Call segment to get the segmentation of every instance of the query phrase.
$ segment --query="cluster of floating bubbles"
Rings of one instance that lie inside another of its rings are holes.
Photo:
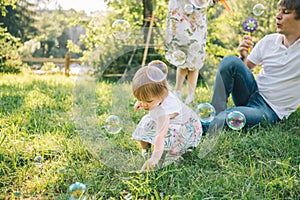
[[[168,72],[168,68],[166,64],[163,62],[159,60],[155,60],[153,61],[152,61],[148,64],[147,75],[152,81],[159,82],[163,80],[167,77]],[[153,69],[157,68],[161,71],[159,71]]]
[[[196,111],[199,117],[201,122],[204,124],[208,124],[212,122],[215,119],[216,115],[216,111],[214,107],[214,106],[209,103],[202,103],[197,106]],[[233,111],[229,113],[228,113],[226,117],[226,122],[229,128],[233,129],[234,130],[241,130],[246,124],[246,118],[244,114],[242,112],[238,111]]]
[[[133,109],[131,104],[132,100],[132,91],[130,82],[135,72],[139,67],[129,70],[124,78],[121,78],[112,88],[112,107],[108,116],[104,119],[102,129],[99,125],[99,119],[94,109],[99,109],[97,105],[99,105],[99,98],[95,89],[98,83],[97,81],[88,79],[78,79],[75,90],[75,101],[74,106],[76,126],[80,132],[80,136],[91,153],[101,161],[105,166],[116,168],[117,170],[132,171],[139,171],[145,161],[140,152],[138,144],[134,141],[130,139],[132,134],[135,130],[138,119],[144,115],[143,112],[132,112]],[[210,152],[218,140],[220,127],[217,129],[213,128],[208,131],[199,148],[199,157],[203,157]],[[176,69],[168,68],[164,62],[158,60],[148,63],[148,68],[153,68],[161,73],[155,74],[149,73],[148,76],[155,81],[160,81],[165,78],[170,72],[170,76],[176,73]],[[80,187],[80,182],[70,187],[69,193],[73,200],[80,196],[84,196],[85,186]],[[202,113],[201,121],[211,121],[216,113],[212,108],[206,118]],[[150,122],[145,124],[144,130],[152,130],[157,125]],[[121,130],[125,145],[120,145],[115,138],[118,138]],[[220,121],[221,126],[224,124],[225,116],[222,124]],[[199,107],[198,113],[203,109]],[[172,84],[172,79],[168,79]]]
[[[198,105],[196,111],[198,115],[200,118],[201,122],[206,123],[210,123],[213,119],[214,121],[214,119],[216,115],[216,111],[214,107],[209,103],[202,103]]]
[[[77,123],[78,129],[83,140],[88,147],[90,152],[101,160],[103,164],[120,170],[129,171],[138,171],[144,162],[144,158],[140,154],[138,147],[133,145],[132,140],[128,139],[135,130],[137,123],[136,117],[142,113],[133,114],[130,110],[133,107],[128,107],[130,99],[132,102],[132,96],[131,86],[127,92],[127,88],[123,90],[123,86],[130,82],[135,69],[130,69],[124,77],[120,78],[120,81],[112,88],[112,108],[111,112],[104,122],[102,127],[98,126],[98,118],[95,114],[95,109],[87,109],[85,105],[90,105],[99,104],[97,95],[93,95],[97,93],[89,88],[93,88],[90,84],[96,87],[97,81],[85,84],[86,83],[79,79],[77,84],[78,92],[77,96],[79,104],[73,104],[76,106],[78,122]],[[169,81],[172,74],[176,74],[176,69],[169,68],[163,61],[156,60],[151,62],[147,65],[149,69],[147,75],[151,80],[159,82],[165,79],[170,72]],[[130,23],[123,19],[116,19],[112,25],[113,41],[118,40],[124,41],[128,39],[134,39],[134,32],[132,32]],[[218,126],[218,129],[211,129],[206,136],[205,140],[199,150],[199,157],[203,157],[212,150],[219,136],[219,131],[222,126]],[[180,67],[186,63],[187,55],[184,51],[174,48],[170,48],[166,53],[166,58],[169,63],[175,66]],[[216,112],[213,106],[208,103],[197,106],[197,112],[201,118],[201,122],[210,122],[215,118]],[[76,182],[69,187],[70,200],[81,199],[85,199],[86,186],[82,183]],[[192,14],[195,10],[203,8],[199,5],[195,6],[191,4],[186,4],[183,9],[188,14]],[[115,139],[121,131],[124,135],[125,146],[120,145]],[[144,124],[144,130],[152,130],[157,125],[150,121]],[[115,57],[108,58],[111,60],[123,55],[116,53]],[[85,96],[82,96],[82,87],[86,87]],[[220,121],[220,125],[224,125],[225,115]],[[154,68],[160,69],[160,73],[154,73],[158,70],[150,70]],[[115,136],[111,137],[106,134],[100,134],[106,132]],[[127,49],[121,52],[127,53],[131,51]],[[135,51],[132,47],[131,52]],[[108,63],[105,67],[109,67]]]
[[[107,118],[106,118],[104,127],[107,132],[111,134],[115,134],[119,133],[122,129],[122,122],[120,118],[118,116],[114,115],[111,115]]]
[[[114,21],[112,25],[113,34],[116,39],[125,40],[131,35],[130,27],[131,27],[129,22],[123,19],[118,19]]]
[[[228,126],[229,127],[234,130],[240,130],[245,126],[246,122],[246,118],[244,114],[242,112],[238,111],[233,111],[229,113],[228,114],[226,118],[226,122]]]
[[[82,183],[78,182],[77,182],[73,183],[73,184],[69,186],[69,200],[84,200],[88,198],[84,195],[84,194],[86,190],[86,185]]]
[[[254,5],[253,10],[253,14],[256,16],[261,16],[264,12],[265,8],[263,4],[257,3],[259,4]]]

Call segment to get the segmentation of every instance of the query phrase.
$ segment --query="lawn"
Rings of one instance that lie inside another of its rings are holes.
[[[70,199],[69,187],[74,183],[79,182],[87,187],[82,199],[162,199],[300,199],[300,109],[285,120],[273,126],[263,125],[238,131],[228,129],[218,130],[218,137],[211,142],[204,145],[207,138],[203,137],[203,143],[195,150],[184,155],[180,162],[163,167],[151,172],[143,173],[138,172],[141,160],[136,143],[130,139],[130,133],[144,112],[133,113],[133,101],[128,84],[115,84],[104,82],[80,82],[72,77],[67,77],[60,75],[52,75],[40,76],[28,74],[0,75],[0,199]],[[105,120],[110,115],[117,113],[124,121],[121,132],[115,134],[110,134],[105,131]],[[202,98],[209,95],[205,88],[198,87],[196,92],[199,102],[194,102],[194,107],[201,101],[208,100]]]

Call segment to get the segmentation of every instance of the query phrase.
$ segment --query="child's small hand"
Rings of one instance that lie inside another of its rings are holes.
[[[143,108],[140,106],[140,102],[138,101],[137,100],[134,106],[134,110],[141,110]]]
[[[158,160],[154,158],[151,158],[147,160],[144,164],[141,169],[141,171],[148,171],[154,169],[154,168],[158,162],[160,160]]]

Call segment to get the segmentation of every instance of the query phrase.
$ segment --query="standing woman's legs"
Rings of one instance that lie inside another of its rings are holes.
[[[175,91],[174,91],[176,96],[180,98],[181,100],[182,94],[182,87],[185,79],[188,73],[188,70],[186,69],[184,69],[177,67],[176,78]]]
[[[193,70],[188,70],[187,75],[188,91],[188,95],[185,102],[187,104],[191,103],[194,99],[194,95],[197,84],[197,82],[199,74],[199,70],[197,69]]]

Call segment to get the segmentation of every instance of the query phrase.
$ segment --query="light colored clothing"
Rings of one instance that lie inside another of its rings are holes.
[[[206,7],[201,8],[201,1],[189,0],[170,0],[168,5],[169,13],[167,18],[166,35],[166,45],[167,47],[166,58],[169,62],[177,67],[183,68],[187,68],[191,70],[198,69],[202,68],[203,66],[206,54],[205,50],[206,42],[207,23],[206,20]],[[180,64],[172,62],[171,55],[178,50],[183,51],[186,58],[184,62]],[[194,8],[191,14],[187,13],[185,6],[193,4]]]
[[[170,120],[168,131],[165,139],[164,146],[164,150],[169,152],[169,154],[178,156],[186,152],[188,148],[192,147],[196,147],[200,142],[202,134],[202,128],[200,120],[197,114],[190,108],[181,102],[173,93],[169,92],[169,94],[163,102],[158,106],[149,111],[149,114],[145,115],[141,120],[132,136],[133,139],[147,142],[154,145],[154,141],[156,134],[156,127],[157,121],[159,116],[163,115],[167,115],[171,114],[178,113],[178,115]]]
[[[260,94],[276,113],[280,119],[286,118],[297,109],[300,102],[300,91],[299,93],[300,85],[300,38],[288,48],[283,45],[283,35],[275,33],[277,34],[271,34],[266,36],[257,43],[248,57],[249,60],[255,64],[262,63],[263,67],[256,79]]]

